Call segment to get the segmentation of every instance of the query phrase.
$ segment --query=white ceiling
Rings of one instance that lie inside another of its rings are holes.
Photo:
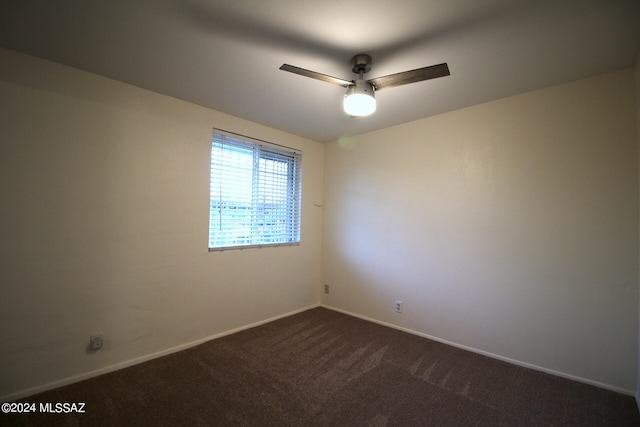
[[[0,0],[0,46],[38,56],[323,142],[354,135],[504,97],[615,70],[634,66],[640,49],[640,0],[235,0]],[[341,109],[344,88],[278,70],[285,63],[350,80],[356,76],[350,71],[350,57],[361,52],[373,56],[373,68],[366,79],[445,62],[449,65],[451,76],[386,90],[377,94],[378,110],[371,117],[351,119]]]

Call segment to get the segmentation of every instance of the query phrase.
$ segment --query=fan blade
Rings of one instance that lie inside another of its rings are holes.
[[[384,89],[421,81],[450,75],[447,63],[440,64],[385,76],[380,77],[369,80],[368,82],[372,84],[376,91]]]
[[[285,71],[320,80],[326,82],[345,87],[353,86],[354,82],[338,78],[315,72],[304,69],[286,64],[284,64],[278,69]]]

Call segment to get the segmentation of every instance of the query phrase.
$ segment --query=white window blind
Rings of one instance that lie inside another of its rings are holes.
[[[209,246],[209,251],[258,246],[290,245],[300,243],[301,153],[295,150],[268,144],[258,140],[214,129],[211,154]]]

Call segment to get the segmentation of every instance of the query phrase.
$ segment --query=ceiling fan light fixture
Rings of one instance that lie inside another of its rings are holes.
[[[359,117],[368,116],[376,111],[376,101],[373,86],[365,80],[355,80],[355,84],[349,87],[343,101],[344,112],[351,116]]]
[[[368,80],[364,80],[364,75],[371,70],[372,58],[366,54],[358,54],[351,58],[352,71],[360,76],[355,80],[350,81],[338,78],[286,64],[281,65],[281,70],[348,88],[343,100],[344,112],[352,117],[361,117],[370,115],[376,111],[375,91],[442,77],[449,76],[450,72],[447,63],[440,64],[383,76]]]

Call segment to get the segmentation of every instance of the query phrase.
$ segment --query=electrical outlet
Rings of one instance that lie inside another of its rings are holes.
[[[402,301],[398,300],[396,300],[395,304],[395,312],[397,313],[401,313],[402,311]]]
[[[103,339],[102,334],[98,334],[100,335],[92,335],[90,338],[90,342],[91,350],[95,351],[100,350],[103,346]]]
[[[329,286],[330,285],[326,284],[324,286],[324,292],[325,294],[329,294]]]

